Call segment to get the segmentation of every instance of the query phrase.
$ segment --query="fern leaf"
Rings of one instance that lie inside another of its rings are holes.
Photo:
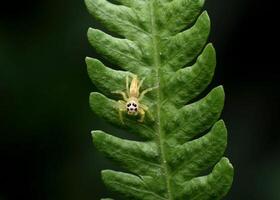
[[[89,76],[94,84],[102,93],[94,92],[90,94],[90,105],[94,113],[108,122],[133,134],[139,136],[139,142],[120,138],[99,130],[92,132],[93,142],[97,149],[125,169],[127,173],[110,170],[102,170],[102,178],[107,187],[113,191],[120,194],[122,199],[151,200],[216,200],[224,198],[231,186],[233,178],[233,168],[228,159],[223,156],[227,143],[227,130],[223,120],[219,120],[224,104],[224,91],[222,86],[215,87],[204,97],[197,101],[190,102],[204,91],[213,78],[216,62],[215,50],[212,44],[207,42],[210,29],[210,20],[206,11],[201,11],[205,0],[111,0],[85,0],[89,12],[109,30],[118,36],[112,36],[102,31],[92,28],[88,29],[88,38],[93,48],[119,70],[111,69],[96,59],[87,57],[86,62]],[[126,91],[126,78],[135,75],[144,80],[141,90],[159,86],[144,96],[143,103],[147,106],[151,116],[145,118],[144,122],[138,122],[137,118],[125,115],[122,123],[119,114],[119,96],[113,94],[112,91]],[[102,200],[113,200],[106,198]]]

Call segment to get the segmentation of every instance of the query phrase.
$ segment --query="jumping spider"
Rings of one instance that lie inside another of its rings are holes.
[[[111,93],[113,93],[122,95],[123,99],[118,101],[119,105],[118,109],[119,111],[119,116],[122,123],[124,123],[123,118],[123,113],[126,113],[131,116],[135,116],[139,115],[140,117],[138,121],[143,123],[145,116],[145,112],[146,112],[151,116],[149,113],[148,108],[147,106],[140,103],[146,93],[154,89],[155,89],[155,87],[146,89],[140,93],[139,92],[141,85],[142,87],[143,80],[139,81],[136,75],[135,74],[132,78],[130,85],[129,84],[129,78],[127,75],[126,80],[126,92],[120,91],[115,91]]]

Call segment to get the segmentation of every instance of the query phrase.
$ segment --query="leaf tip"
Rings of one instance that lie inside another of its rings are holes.
[[[212,67],[215,68],[216,64],[216,52],[214,47],[212,43],[208,43],[204,49],[202,55],[207,58],[208,63],[212,63],[210,64],[207,65]]]
[[[102,94],[98,92],[91,92],[89,96],[90,103],[93,105],[96,105],[101,104],[101,106],[103,102],[103,104],[107,101],[109,100]]]
[[[210,18],[207,11],[205,10],[201,13],[200,17],[208,21],[210,21]]]
[[[90,94],[90,98],[94,98],[94,96],[95,96],[99,93],[95,92],[91,92]]]
[[[101,32],[102,31],[97,30],[99,29],[89,28],[87,32],[87,35],[90,42],[92,38],[93,39],[97,37],[97,34]]]
[[[98,130],[95,130],[91,131],[91,134],[94,139],[101,136],[103,133],[103,131]]]
[[[88,71],[89,73],[89,69],[93,67],[93,64],[96,59],[90,57],[86,57],[85,60],[85,62],[87,66]]]
[[[199,28],[200,26],[200,29],[205,30],[203,31],[204,33],[202,34],[209,36],[211,25],[211,23],[210,18],[207,12],[208,11],[203,11],[198,18],[196,24]],[[200,30],[199,30],[200,32],[202,31]]]
[[[94,58],[88,57],[86,57],[85,60],[88,70],[88,72],[94,68],[99,67],[101,63],[100,61]],[[90,73],[89,73],[90,75],[92,74]]]
[[[224,167],[224,168],[229,174],[229,175],[233,176],[234,172],[234,168],[232,164],[231,163],[228,158],[224,157],[223,156],[220,162],[220,165]]]
[[[89,29],[88,27],[88,33],[94,31],[95,29],[90,27]]]
[[[205,48],[206,51],[214,52],[215,54],[215,49],[213,45],[213,43],[208,43]]]
[[[224,88],[221,84],[220,86],[217,86],[217,87],[213,89],[213,92],[218,96],[220,96],[224,98],[225,95]]]
[[[96,103],[97,99],[100,95],[99,93],[95,92],[91,92],[89,96],[90,107],[91,105],[92,109]]]
[[[92,59],[91,57],[86,57],[85,60],[86,63],[90,62]]]
[[[212,102],[213,102],[213,106],[215,105],[219,111],[220,112],[221,112],[224,105],[225,97],[225,95],[224,90],[222,85],[218,86],[213,89],[212,90],[209,94],[209,96]]]
[[[93,30],[93,28],[89,28],[87,31],[87,34],[88,38],[89,38]]]
[[[208,94],[211,96],[215,98],[216,99],[221,98],[219,99],[223,99],[225,95],[223,86],[221,85],[219,86],[218,86],[211,90],[212,91]]]
[[[219,128],[219,129],[222,128],[226,128],[226,126],[224,120],[220,119],[220,120],[216,122],[215,126]]]
[[[107,181],[105,180],[111,179],[109,178],[113,175],[113,171],[111,170],[102,170],[101,173],[102,180],[106,183]]]
[[[105,136],[104,132],[99,130],[93,130],[95,131],[91,131],[92,139],[93,142],[97,149],[101,149],[99,148],[102,147],[104,144],[103,143]]]

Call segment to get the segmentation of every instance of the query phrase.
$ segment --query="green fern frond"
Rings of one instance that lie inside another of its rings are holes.
[[[95,114],[112,124],[139,136],[143,140],[133,141],[119,138],[99,130],[92,132],[93,140],[95,147],[131,173],[127,173],[108,170],[102,171],[102,178],[105,184],[112,190],[120,194],[124,199],[149,200],[218,200],[223,198],[231,187],[233,176],[233,168],[228,159],[223,156],[227,143],[227,130],[223,121],[219,120],[224,104],[224,91],[222,86],[215,87],[203,98],[195,102],[189,103],[204,91],[213,78],[216,62],[216,57],[213,45],[207,42],[210,29],[210,20],[206,11],[202,12],[204,0],[116,0],[112,1],[102,0],[85,0],[87,7],[94,18],[99,21],[110,31],[115,33],[120,37],[114,37],[102,31],[90,28],[88,32],[89,41],[98,53],[121,70],[115,70],[108,67],[96,59],[86,58],[89,76],[95,85],[103,94],[95,92],[90,94],[90,105]],[[154,119],[146,117],[144,123],[138,122],[135,118],[125,115],[123,124],[120,119],[118,111],[118,97],[111,92],[126,89],[126,77],[135,75],[144,80],[141,90],[157,86],[157,88],[145,95],[143,102],[148,108]]]

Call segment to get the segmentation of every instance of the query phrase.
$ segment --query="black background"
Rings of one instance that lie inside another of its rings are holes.
[[[85,56],[95,57],[95,53],[88,43],[86,35],[88,27],[100,27],[89,15],[82,0],[55,0],[1,1],[0,10],[0,165],[0,200],[32,199],[41,200],[97,200],[109,193],[102,184],[99,173],[101,169],[117,167],[95,150],[91,142],[90,129],[109,129],[107,124],[93,115],[88,105],[88,94],[95,89],[88,78],[84,61]],[[233,186],[226,199],[243,200],[280,200],[280,194],[280,146],[278,123],[279,104],[278,71],[279,63],[278,46],[279,34],[276,30],[279,25],[276,6],[271,2],[252,0],[208,0],[205,7],[209,13],[212,23],[212,29],[210,40],[216,48],[218,64],[215,77],[211,87],[220,84],[224,85],[226,93],[226,103],[222,116],[228,127],[229,133],[228,148],[226,154],[235,166],[235,177]]]

